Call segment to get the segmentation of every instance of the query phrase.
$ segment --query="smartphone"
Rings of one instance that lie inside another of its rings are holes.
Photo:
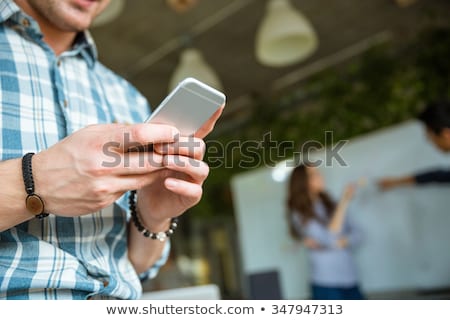
[[[171,125],[179,129],[182,136],[193,136],[203,125],[226,101],[225,95],[219,91],[194,78],[186,78],[177,85],[177,86],[160,104],[146,121],[150,123],[158,123]]]

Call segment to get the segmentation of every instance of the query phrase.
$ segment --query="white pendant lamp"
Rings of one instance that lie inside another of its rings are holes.
[[[183,51],[180,57],[180,63],[176,68],[169,83],[169,92],[176,87],[179,82],[188,77],[192,77],[197,79],[205,83],[218,90],[222,90],[223,88],[219,78],[213,69],[207,63],[204,59],[202,53],[198,49],[190,48]]]
[[[123,11],[125,5],[125,1],[123,0],[111,0],[110,3],[106,9],[97,17],[95,19],[92,24],[93,27],[96,27],[105,25],[111,22],[117,18]]]
[[[415,3],[417,1],[415,0],[395,0],[396,3],[399,7],[404,8],[408,7]]]
[[[178,13],[184,13],[190,10],[198,4],[198,0],[166,0],[166,2],[172,10],[173,10]]]
[[[291,65],[299,62],[307,58],[314,53],[318,46],[318,39],[313,27],[307,18],[300,12],[293,7],[289,0],[269,0],[268,2],[266,14],[258,31],[256,39],[256,57],[261,64],[272,67],[281,67]]]

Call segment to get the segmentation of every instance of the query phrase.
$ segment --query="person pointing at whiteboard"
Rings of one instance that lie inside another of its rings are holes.
[[[441,151],[446,153],[450,153],[450,103],[445,101],[439,102],[430,103],[418,117],[419,120],[425,124],[427,137],[433,145]],[[410,175],[399,177],[388,177],[380,179],[378,182],[380,188],[385,191],[404,186],[417,185],[422,185],[432,183],[450,183],[450,165],[446,168],[435,168],[425,172],[418,173],[414,173]]]
[[[349,204],[355,192],[355,185],[349,185],[345,190],[339,202],[335,202],[326,192],[322,176],[317,168],[307,165],[300,165],[294,169],[289,182],[287,203],[288,219],[292,235],[297,239],[302,240],[309,252],[310,270],[310,279],[312,286],[312,299],[317,300],[341,300],[348,299],[355,300],[364,298],[358,286],[358,278],[353,258],[352,249],[358,245],[361,239],[361,234],[358,228],[349,218],[347,214]]]

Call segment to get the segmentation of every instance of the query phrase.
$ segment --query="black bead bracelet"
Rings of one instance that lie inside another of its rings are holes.
[[[143,226],[138,216],[135,199],[136,194],[136,190],[132,190],[129,194],[129,208],[131,213],[131,217],[135,226],[140,233],[145,237],[150,238],[154,240],[158,240],[162,242],[164,241],[172,235],[176,229],[178,225],[178,218],[172,218],[170,222],[170,228],[166,231],[155,233],[150,231]]]

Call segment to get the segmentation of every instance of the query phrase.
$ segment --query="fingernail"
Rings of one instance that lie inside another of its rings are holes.
[[[166,184],[167,188],[172,189],[177,187],[178,186],[178,182],[175,180],[171,179],[167,179],[166,182]]]
[[[178,129],[174,128],[172,130],[172,136],[174,141],[177,141],[179,139],[180,133]]]

